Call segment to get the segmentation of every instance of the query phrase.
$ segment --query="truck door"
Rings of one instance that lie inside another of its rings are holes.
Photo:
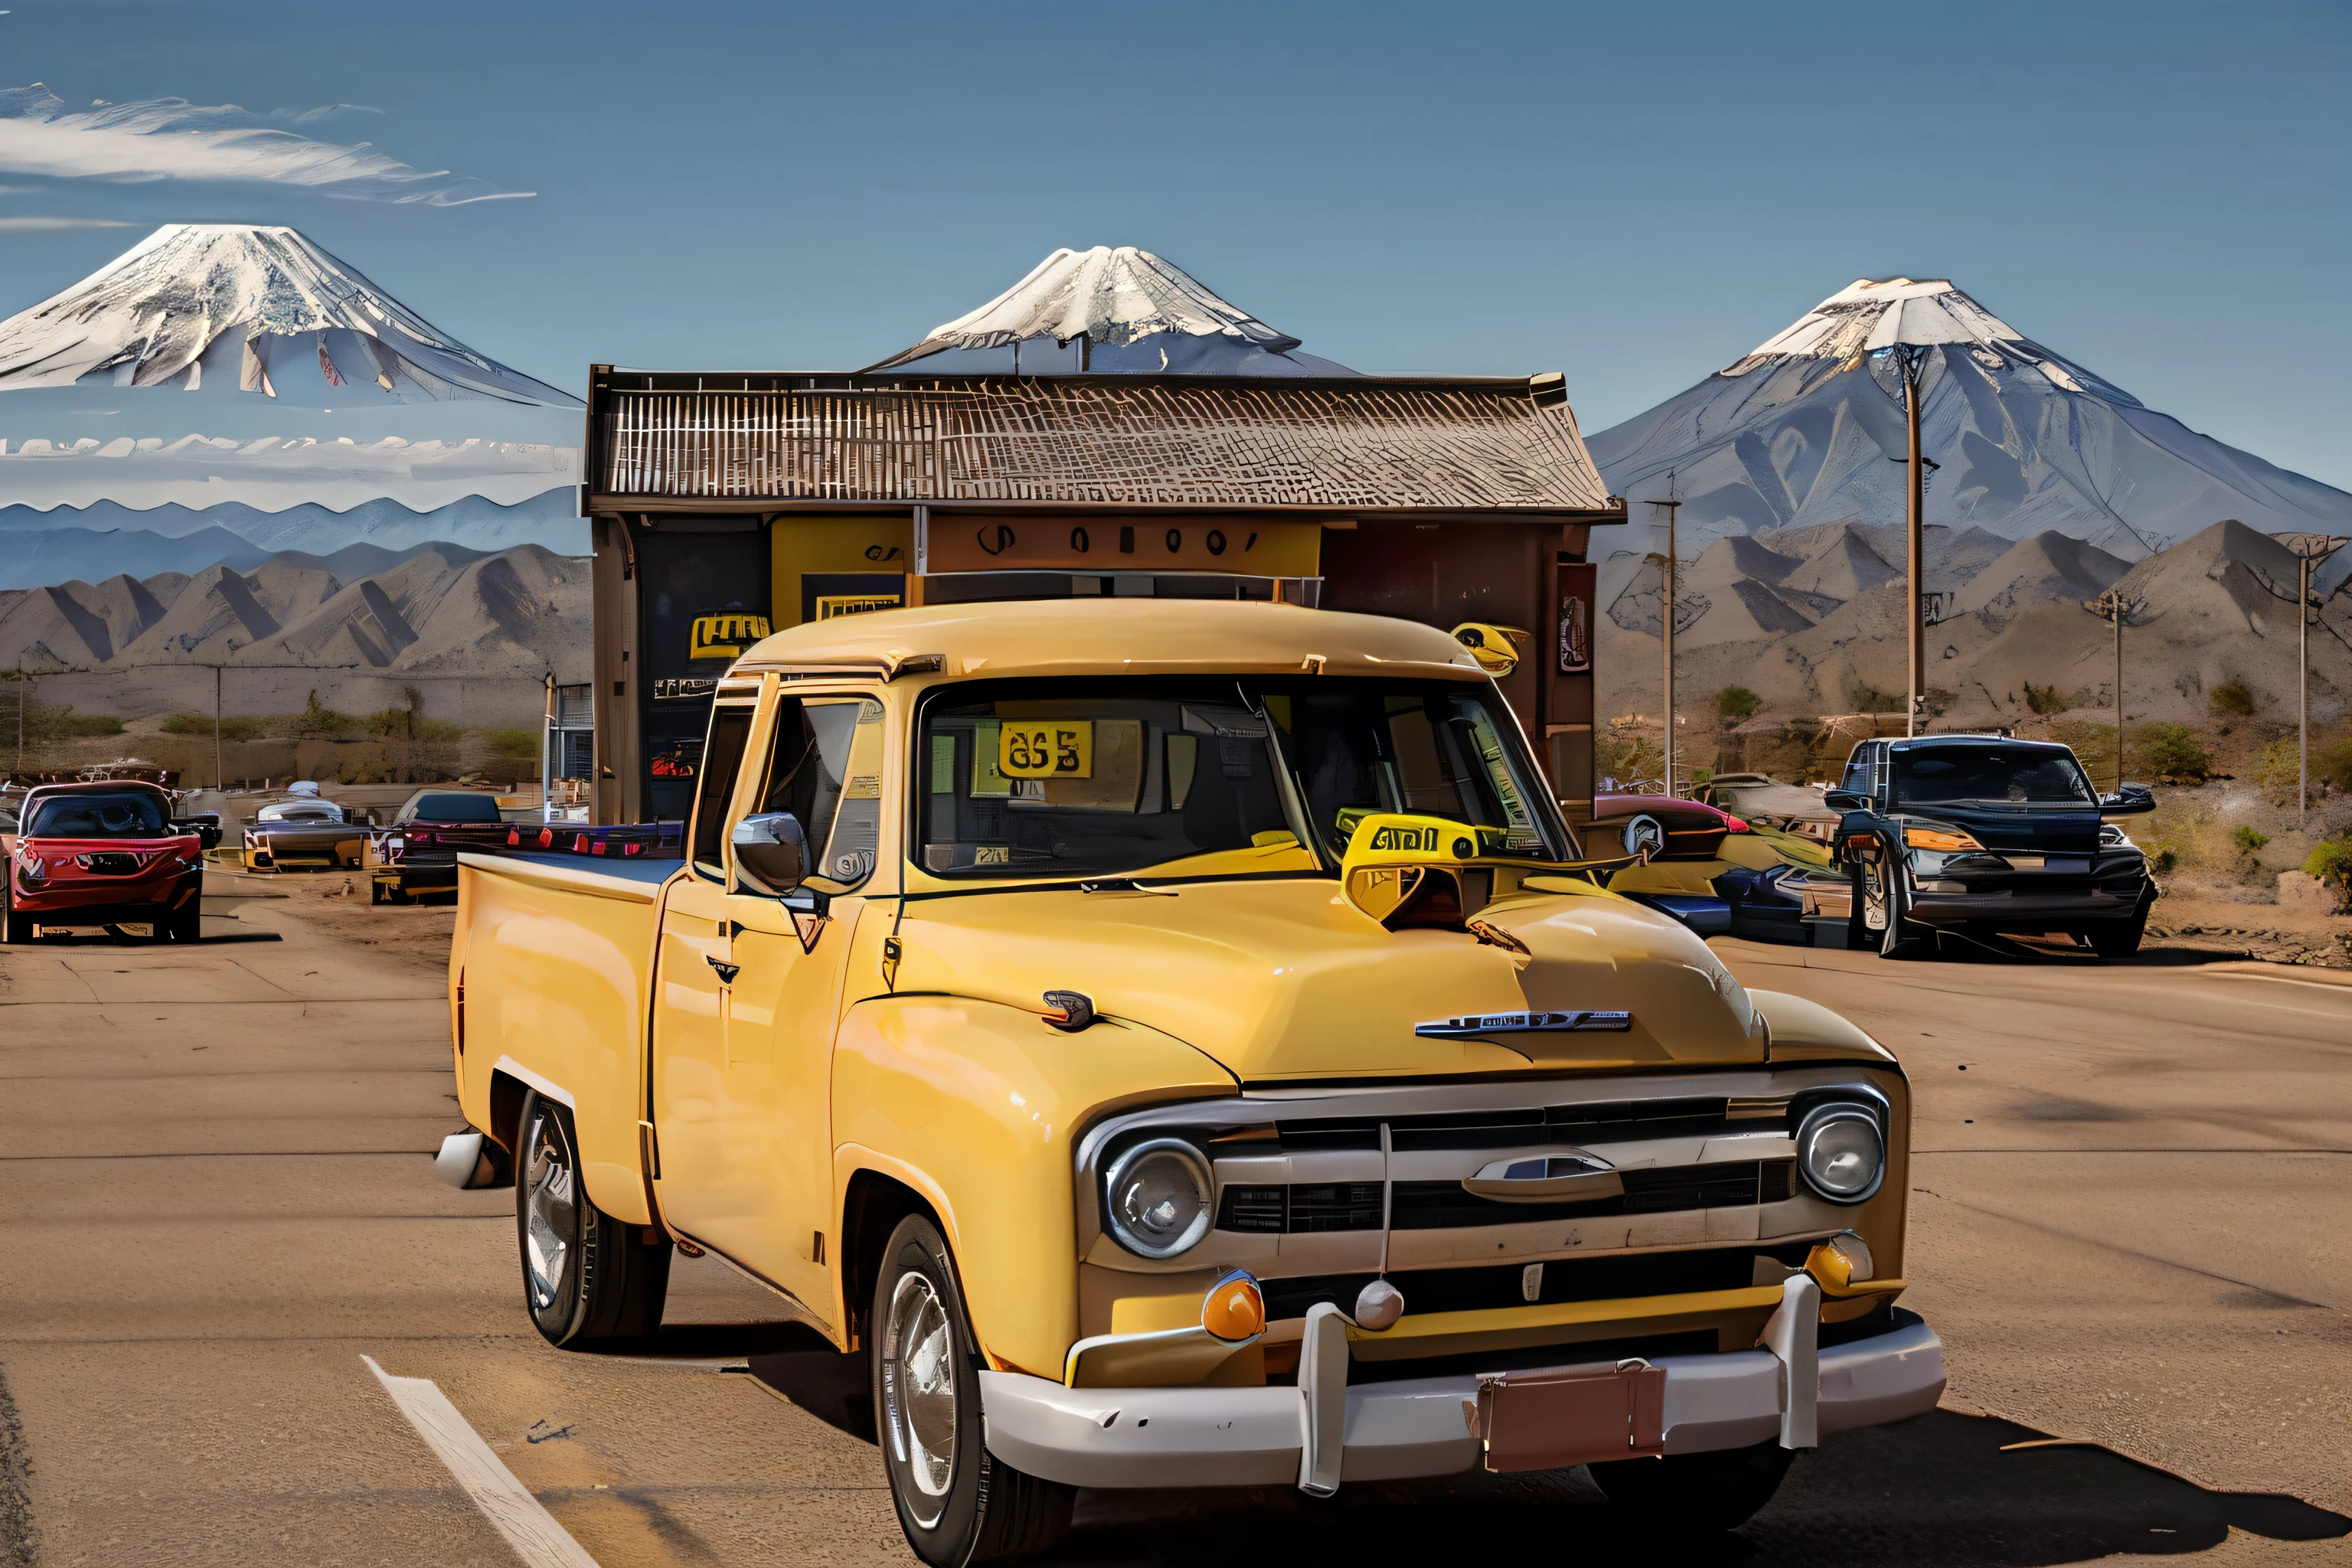
[[[759,1161],[728,1143],[723,1135],[729,1115],[727,1064],[727,978],[735,969],[727,914],[726,835],[756,709],[755,701],[718,703],[697,769],[695,803],[688,833],[687,874],[670,886],[663,910],[656,967],[657,1000],[653,1019],[652,1099],[659,1156],[656,1192],[665,1219],[698,1241],[732,1252],[738,1216],[758,1207]]]
[[[869,697],[813,694],[779,702],[757,788],[743,800],[746,813],[788,812],[801,822],[808,843],[810,879],[802,889],[781,897],[738,874],[727,903],[738,973],[729,994],[727,1139],[768,1150],[759,1209],[740,1261],[788,1289],[821,1319],[832,1317],[828,1243],[835,1210],[830,1111],[830,1064],[851,937],[866,901],[864,890],[877,865],[885,784],[884,709]]]

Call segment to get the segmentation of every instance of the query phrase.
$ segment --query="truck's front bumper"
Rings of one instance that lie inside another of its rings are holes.
[[[1972,925],[2032,930],[2053,929],[2071,922],[2124,921],[2134,916],[2145,893],[2145,882],[2130,882],[2111,890],[2094,888],[2046,891],[2024,886],[1996,891],[1950,892],[1921,889],[1912,891],[1906,920],[1931,926]]]
[[[1338,1480],[1369,1481],[1457,1473],[1480,1466],[1479,1378],[1473,1374],[1348,1385],[1339,1433],[1325,1431],[1317,1409],[1338,1413],[1303,1374],[1300,1387],[1081,1389],[1020,1373],[982,1373],[987,1447],[1006,1464],[1044,1479],[1102,1489],[1307,1484],[1310,1475],[1331,1473],[1330,1438],[1339,1437]],[[1650,1364],[1664,1372],[1664,1447],[1668,1455],[1745,1447],[1780,1437],[1787,1447],[1810,1447],[1815,1436],[1901,1420],[1934,1409],[1945,1385],[1941,1342],[1930,1328],[1916,1321],[1885,1334],[1811,1352],[1811,1347],[1656,1358]],[[1802,1375],[1816,1356],[1817,1379]]]

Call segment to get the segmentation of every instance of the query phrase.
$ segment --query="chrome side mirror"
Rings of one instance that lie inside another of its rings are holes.
[[[766,813],[747,816],[736,824],[730,836],[733,866],[730,877],[730,891],[748,886],[750,890],[781,896],[797,889],[807,875],[807,855],[804,831],[795,816],[788,813]]]
[[[1871,808],[1870,797],[1861,793],[1843,790],[1832,790],[1824,793],[1823,803],[1827,808],[1843,812],[1865,811]]]

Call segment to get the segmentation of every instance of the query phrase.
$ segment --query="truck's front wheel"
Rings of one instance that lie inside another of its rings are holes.
[[[1681,1536],[1720,1533],[1744,1523],[1769,1504],[1788,1471],[1793,1454],[1774,1440],[1750,1447],[1695,1454],[1594,1463],[1588,1468],[1593,1479],[1612,1504],[1650,1534]]]
[[[667,1237],[648,1242],[648,1227],[627,1224],[596,1208],[584,1191],[570,1112],[534,1091],[527,1093],[518,1124],[517,1195],[518,1230],[527,1306],[534,1324],[549,1343],[575,1351],[614,1348],[651,1339],[660,1321],[672,1252]]]
[[[947,1247],[935,1226],[921,1215],[901,1220],[887,1245],[868,1323],[874,1411],[894,1502],[905,1536],[919,1559],[933,1568],[952,1568],[1027,1553],[1053,1544],[1066,1530],[1076,1490],[1016,1471],[986,1452],[979,1381],[979,1353]]]

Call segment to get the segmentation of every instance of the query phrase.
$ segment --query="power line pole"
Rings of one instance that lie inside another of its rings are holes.
[[[2116,713],[2116,739],[2115,742],[2116,790],[2119,792],[2124,781],[2124,746],[2125,706],[2123,679],[2123,630],[2128,620],[2145,611],[2147,602],[2138,596],[2124,595],[2119,589],[2110,589],[2097,600],[2084,602],[2084,608],[2111,622],[2114,629],[2114,696]]]
[[[1921,384],[1923,350],[1916,355],[1907,348],[1896,350],[1902,359],[1908,446],[1906,511],[1908,685],[1906,736],[1916,735],[1925,698],[1924,473],[1920,423]]]
[[[214,668],[215,682],[214,726],[215,773],[215,789],[226,791],[226,779],[222,741],[222,667],[216,664]]]
[[[2298,612],[2298,828],[2307,826],[2309,785],[2308,773],[2308,632],[2315,611],[2321,608],[2321,601],[2314,600],[2310,590],[2312,577],[2319,564],[2351,542],[2340,537],[2305,537],[2298,550],[2298,585],[2296,598]]]
[[[1676,519],[1681,501],[1675,498],[1675,473],[1669,469],[1669,499],[1647,503],[1664,510],[1666,515],[1667,546],[1662,564],[1662,614],[1664,686],[1664,785],[1665,795],[1674,795],[1675,715],[1675,660],[1674,647],[1676,575]]]

